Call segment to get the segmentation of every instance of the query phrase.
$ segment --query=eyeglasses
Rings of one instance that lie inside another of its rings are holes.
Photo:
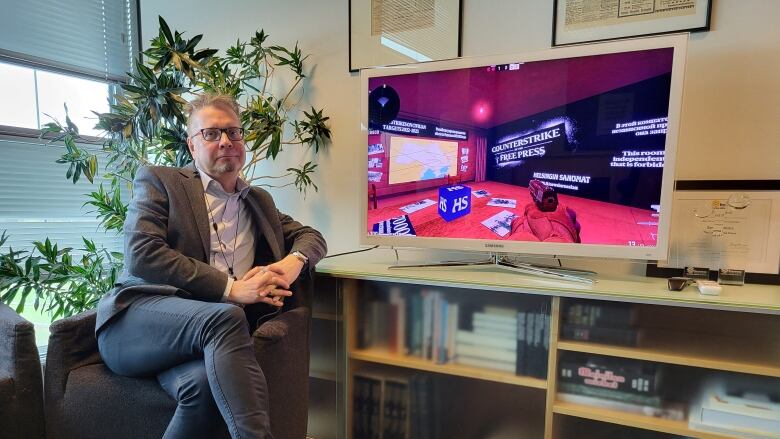
[[[668,291],[681,291],[687,286],[693,282],[693,279],[685,277],[672,277],[667,279],[668,285]]]
[[[244,136],[244,129],[239,127],[230,127],[226,128],[207,128],[201,129],[191,137],[195,137],[199,134],[207,141],[216,141],[220,140],[223,132],[227,134],[228,139],[232,141],[238,141],[243,140]]]

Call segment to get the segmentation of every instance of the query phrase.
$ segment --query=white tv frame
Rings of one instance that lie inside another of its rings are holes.
[[[358,151],[359,172],[361,176],[359,241],[361,245],[373,245],[503,253],[653,260],[663,260],[667,259],[672,214],[671,210],[675,178],[675,167],[682,101],[688,34],[642,38],[611,42],[559,47],[533,52],[464,58],[388,67],[381,67],[361,70],[360,78],[361,90],[361,117],[360,126],[362,143]],[[415,73],[515,63],[519,63],[654,49],[674,48],[671,78],[664,170],[662,181],[657,243],[656,247],[518,241],[456,238],[444,238],[372,235],[367,232],[368,198],[368,163],[367,157],[368,135],[368,82],[370,78]]]

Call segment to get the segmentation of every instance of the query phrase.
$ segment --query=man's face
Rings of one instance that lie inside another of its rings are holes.
[[[207,106],[192,114],[191,126],[193,130],[189,133],[188,146],[198,168],[205,172],[215,179],[224,176],[237,176],[244,164],[246,155],[243,140],[231,141],[226,132],[222,132],[218,140],[209,141],[204,139],[200,130],[208,128],[221,128],[242,127],[238,117],[231,109],[214,106]]]

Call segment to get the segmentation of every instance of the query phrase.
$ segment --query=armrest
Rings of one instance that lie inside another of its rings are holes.
[[[255,354],[265,376],[268,387],[272,435],[278,439],[296,439],[305,437],[308,411],[308,389],[310,312],[309,308],[301,306],[285,312],[261,325],[253,334]]]
[[[4,304],[0,304],[0,438],[25,437],[40,439],[44,438],[43,387],[39,356],[35,341],[34,325],[18,315],[15,311]]]
[[[47,352],[45,374],[45,399],[47,404],[59,401],[64,394],[68,375],[71,371],[83,366],[102,362],[98,349],[95,333],[96,311],[91,310],[73,316],[56,321],[50,326],[51,330]]]
[[[0,351],[0,373],[5,372],[10,377],[14,377],[18,372],[18,351],[20,348],[28,350],[33,348],[37,354],[34,338],[34,325],[17,314],[13,309],[0,302],[0,340],[3,340],[2,345],[7,347]],[[13,347],[16,349],[9,349]]]
[[[310,313],[308,308],[304,307],[300,307],[284,312],[263,324],[255,330],[253,337],[262,342],[277,342],[292,333],[300,333],[308,331],[309,317]],[[257,348],[258,340],[255,344]]]

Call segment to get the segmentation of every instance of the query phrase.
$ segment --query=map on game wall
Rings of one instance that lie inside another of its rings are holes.
[[[392,184],[441,178],[457,175],[458,143],[452,141],[432,140],[395,136],[390,139],[389,184]]]

